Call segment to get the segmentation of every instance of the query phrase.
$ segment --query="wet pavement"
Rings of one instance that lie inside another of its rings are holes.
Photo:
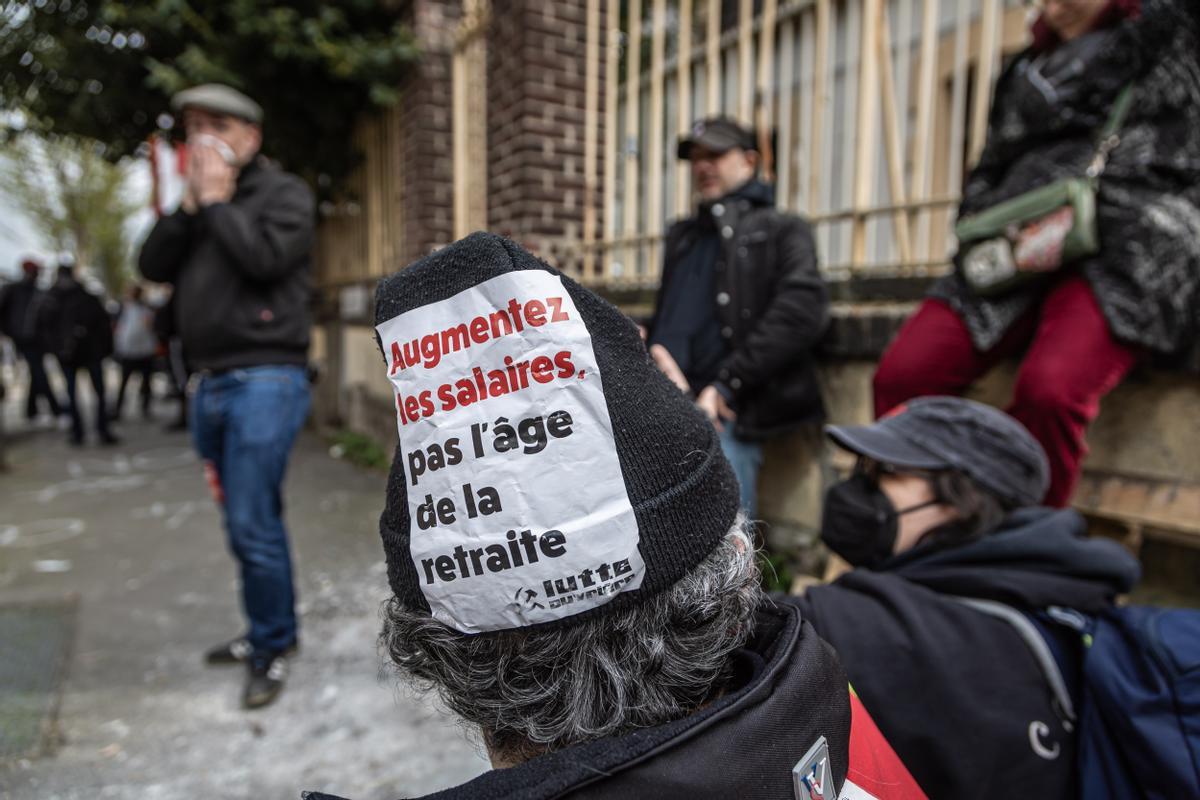
[[[58,743],[48,754],[0,763],[0,799],[50,798],[299,798],[302,789],[321,790],[360,800],[418,795],[459,783],[487,769],[475,743],[432,700],[416,698],[382,670],[376,646],[380,603],[388,594],[376,524],[383,500],[383,477],[330,457],[326,444],[307,431],[294,452],[286,486],[302,622],[300,655],[294,660],[286,691],[272,707],[252,712],[240,709],[241,667],[207,668],[200,657],[207,647],[241,632],[234,564],[227,553],[219,519],[185,435],[161,430],[171,413],[165,403],[154,422],[127,422],[116,428],[124,441],[117,448],[69,448],[62,432],[24,430],[8,406],[8,471],[0,473],[0,609],[77,598],[77,614],[54,733]]]

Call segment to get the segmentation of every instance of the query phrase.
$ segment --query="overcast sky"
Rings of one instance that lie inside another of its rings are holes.
[[[0,192],[0,279],[12,279],[20,272],[19,261],[28,256],[36,256],[47,262],[54,260],[54,255],[36,235],[31,224],[9,196]],[[132,196],[146,198],[147,205],[139,213],[129,220],[129,227],[135,242],[140,242],[148,232],[154,216],[149,208],[150,169],[148,160],[142,159],[135,162],[135,167],[131,169],[127,189]]]

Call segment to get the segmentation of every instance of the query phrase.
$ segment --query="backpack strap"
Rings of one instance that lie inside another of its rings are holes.
[[[1077,719],[1073,702],[1058,664],[1046,641],[1036,627],[1023,613],[1012,607],[999,602],[974,598],[949,596],[949,598],[989,616],[1008,623],[1026,644],[1042,672],[1054,698],[1056,707],[1066,727],[1072,728]]]

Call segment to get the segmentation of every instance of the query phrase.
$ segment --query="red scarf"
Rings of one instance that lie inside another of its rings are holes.
[[[1126,19],[1135,19],[1141,16],[1141,0],[1110,0],[1098,15],[1090,30],[1097,30],[1112,26]],[[1053,31],[1046,22],[1043,13],[1034,24],[1031,31],[1033,39],[1032,48],[1035,52],[1044,52],[1054,48],[1062,41],[1058,34]]]

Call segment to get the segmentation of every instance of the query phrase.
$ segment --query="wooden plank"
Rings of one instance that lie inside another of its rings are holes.
[[[582,275],[585,281],[593,277],[595,266],[597,165],[598,157],[599,71],[600,0],[587,0],[585,15],[585,97],[584,152],[583,242]]]
[[[738,121],[744,124],[753,124],[753,90],[754,82],[752,45],[753,21],[753,0],[739,0],[738,31],[738,79],[736,104]]]
[[[831,0],[816,0],[814,72],[809,150],[806,166],[808,173],[808,213],[815,213],[821,206],[821,171],[819,167],[823,162],[823,135],[828,115],[830,90],[829,47],[831,35],[830,14]]]
[[[679,32],[676,62],[676,130],[681,137],[691,128],[691,95],[693,0],[679,0],[678,18]],[[690,171],[688,162],[673,158],[675,165],[674,216],[679,219],[690,213]]]
[[[708,0],[706,14],[706,42],[705,47],[706,69],[706,91],[707,95],[706,116],[712,116],[722,113],[722,94],[721,85],[722,81],[720,37],[721,31],[721,0]]]
[[[666,15],[666,0],[652,0],[651,60],[650,67],[651,75],[649,105],[647,161],[649,169],[645,231],[655,237],[651,240],[646,259],[647,271],[654,273],[658,270],[658,255],[657,236],[662,232],[664,162],[663,157],[664,123],[664,62]]]
[[[963,180],[963,165],[966,158],[966,113],[969,35],[971,0],[958,0],[952,75],[950,122],[950,136],[951,142],[949,184],[948,190],[955,193],[961,192]]]
[[[777,0],[763,0],[759,43],[757,55],[758,65],[756,82],[755,123],[758,132],[760,153],[762,159],[761,170],[763,178],[768,182],[775,182],[775,155],[772,147],[771,134],[775,118],[772,87],[772,74],[775,64],[775,43],[777,8]]]
[[[792,196],[788,207],[799,213],[807,213],[809,208],[808,176],[811,122],[815,89],[814,77],[815,55],[815,5],[811,5],[797,17],[795,44],[797,65],[795,95],[792,117],[793,137],[793,150],[791,154],[790,179],[791,183],[790,192]]]
[[[973,91],[974,97],[970,135],[970,154],[969,161],[972,165],[976,163],[985,144],[987,123],[996,64],[996,55],[1000,34],[997,23],[998,0],[983,0],[983,6],[980,22],[979,48],[976,54],[976,70]]]
[[[905,186],[902,135],[897,105],[897,89],[893,75],[890,30],[890,22],[885,5],[881,10],[881,17],[876,43],[880,65],[880,81],[883,104],[883,114],[888,183],[892,203],[903,207],[907,202]],[[893,235],[903,262],[911,262],[912,256],[907,212],[899,210],[892,215],[893,225]]]
[[[916,126],[913,138],[913,166],[910,196],[915,200],[928,198],[932,191],[932,156],[934,116],[935,110],[938,8],[938,0],[924,0],[922,16],[916,112]],[[930,258],[930,220],[927,214],[917,212],[912,215],[912,230],[916,253],[923,258]]]
[[[467,235],[468,213],[468,154],[466,82],[467,75],[465,55],[457,46],[452,56],[452,142],[453,164],[453,233],[455,240]]]
[[[873,183],[875,177],[876,135],[879,93],[879,62],[877,45],[881,20],[882,0],[863,0],[863,10],[858,91],[858,107],[856,128],[857,136],[855,155],[853,204],[857,208],[864,208],[871,204]],[[859,215],[853,222],[851,237],[851,264],[860,264],[866,261],[866,218]]]
[[[642,11],[641,0],[629,0],[629,24],[626,69],[626,115],[625,140],[623,144],[624,166],[624,199],[622,237],[630,237],[640,232],[639,225],[640,108]],[[634,246],[628,246],[622,255],[623,274],[627,276],[636,272],[638,251]]]
[[[832,208],[839,204],[853,207],[855,133],[857,129],[857,94],[856,77],[859,72],[862,7],[860,2],[849,2],[833,6],[831,30],[835,32],[832,44],[837,46],[836,55],[831,55],[832,69],[831,104],[834,109],[840,104],[836,100],[840,94],[842,111],[840,117],[836,119],[830,114],[830,125],[826,131],[825,159],[817,166],[823,171],[829,168],[829,177],[824,188],[824,208]],[[850,257],[852,225],[848,220],[845,226],[829,226],[823,260],[827,262],[848,261]]]
[[[784,210],[797,211],[793,190],[796,184],[794,172],[796,159],[796,151],[794,140],[796,129],[794,116],[798,105],[795,101],[796,95],[798,69],[795,62],[795,23],[790,17],[779,28],[780,49],[777,93],[778,97],[777,178],[777,201]]]
[[[602,273],[605,280],[611,279],[613,266],[613,250],[610,243],[615,239],[617,231],[616,206],[617,165],[619,160],[618,127],[618,90],[620,66],[620,14],[621,0],[608,0],[606,11],[605,45],[606,51],[605,82],[605,122],[603,197],[603,220],[605,245],[603,253]]]

